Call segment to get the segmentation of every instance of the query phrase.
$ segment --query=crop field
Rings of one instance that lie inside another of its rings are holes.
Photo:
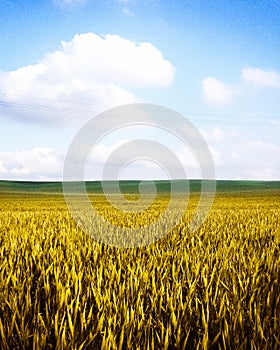
[[[71,217],[58,184],[52,186],[42,184],[39,190],[30,185],[2,183],[0,190],[0,349],[117,349],[137,349],[141,350],[166,349],[280,349],[280,196],[279,183],[269,188],[264,185],[253,184],[254,188],[250,191],[250,184],[245,184],[239,192],[229,184],[218,183],[218,189],[212,209],[202,226],[193,233],[188,228],[200,195],[193,189],[185,216],[174,229],[161,239],[150,245],[137,248],[119,248],[100,243],[83,233]],[[121,227],[131,227],[148,223],[166,207],[168,200],[166,193],[162,190],[154,204],[144,213],[127,216],[110,208],[98,189],[90,194],[90,198],[100,214]],[[131,200],[137,197],[132,185],[128,192]]]

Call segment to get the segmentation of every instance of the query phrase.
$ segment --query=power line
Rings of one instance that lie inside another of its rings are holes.
[[[225,125],[232,125],[239,124],[245,125],[254,123],[259,124],[263,126],[278,127],[280,126],[280,121],[272,122],[267,122],[267,118],[273,119],[277,119],[276,117],[256,115],[232,114],[226,114],[194,112],[183,112],[183,114],[189,117],[192,116],[200,117],[195,119],[195,122],[200,123],[206,123],[213,122],[216,124]],[[0,100],[0,106],[7,108],[28,109],[34,111],[43,111],[61,113],[74,113],[87,115],[91,116],[101,112],[96,110],[80,109],[54,107],[47,105],[40,105],[28,103],[14,102],[4,100]],[[58,100],[46,98],[41,98],[33,96],[19,95],[13,95],[16,96],[23,97],[29,99],[48,101],[59,103],[62,103],[70,105],[92,106],[102,108],[106,107],[101,105],[91,103],[75,102],[72,103],[68,101]],[[1,95],[7,95],[6,93],[0,92]],[[161,118],[168,118],[168,116],[164,116]],[[209,120],[210,117],[215,119]],[[216,119],[218,117],[224,119]],[[241,121],[240,118],[244,118]],[[246,118],[248,120],[243,120]]]
[[[20,97],[22,98],[34,100],[43,101],[49,101],[59,103],[65,103],[71,105],[77,105],[96,106],[100,106],[100,105],[93,103],[84,102],[78,101],[73,101],[58,99],[53,99],[44,97],[38,97],[25,95],[17,94],[12,94],[12,96]],[[6,96],[10,96],[11,94],[7,95],[9,94],[0,91],[0,95]]]
[[[8,102],[1,100],[0,101],[0,106],[8,108],[16,108],[25,109],[38,110],[42,110],[52,112],[72,113],[74,113],[87,114],[92,115],[93,111],[87,110],[76,109],[60,108],[42,105],[29,104],[13,102]]]

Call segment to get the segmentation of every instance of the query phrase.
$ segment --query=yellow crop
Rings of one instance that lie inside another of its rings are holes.
[[[196,232],[189,232],[188,225],[193,215],[197,198],[192,196],[186,216],[175,229],[162,239],[147,247],[124,249],[104,245],[95,241],[80,230],[69,214],[62,195],[2,196],[0,206],[0,349],[140,349],[280,349],[280,197],[278,193],[246,195],[218,195],[207,219]],[[137,226],[148,223],[165,208],[167,199],[163,198],[143,214],[132,214],[128,216],[109,209],[102,198],[92,197],[101,215],[121,226]]]

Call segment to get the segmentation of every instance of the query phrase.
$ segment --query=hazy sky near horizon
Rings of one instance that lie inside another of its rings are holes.
[[[71,141],[81,126],[95,115],[112,107],[133,102],[145,102],[166,106],[184,115],[196,126],[207,142],[215,164],[216,177],[220,179],[253,179],[280,180],[280,0],[217,0],[213,1],[199,0],[174,1],[156,0],[70,0],[19,1],[0,0],[0,179],[35,180],[61,180],[64,158]],[[139,137],[154,137],[163,144],[170,146],[185,166],[190,177],[199,177],[198,165],[189,160],[190,155],[181,145],[163,134],[142,128],[130,130],[119,130],[116,135],[103,140],[96,148],[88,176],[92,179],[100,179],[103,163],[110,153],[126,141]],[[148,161],[140,160],[128,165],[121,174],[121,178],[160,178],[165,176],[160,168]]]

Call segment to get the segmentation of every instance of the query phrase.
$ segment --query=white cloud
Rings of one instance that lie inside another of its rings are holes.
[[[280,179],[280,145],[275,144],[262,141],[254,140],[247,140],[233,146],[232,150],[228,158],[229,165],[234,169],[232,173],[239,174],[239,178],[247,179],[266,180],[275,180]]]
[[[205,139],[212,154],[215,166],[216,179],[223,179],[280,180],[280,142],[277,133],[280,134],[276,127],[268,131],[268,127],[258,126],[244,125],[237,123],[235,127],[226,128],[226,127],[213,126],[201,131]]]
[[[254,86],[259,87],[276,88],[280,88],[280,74],[279,74],[274,70],[263,70],[259,68],[244,68],[242,71],[242,77],[244,81],[253,85]]]
[[[200,131],[203,136],[208,143],[212,142],[218,143],[224,140],[226,137],[225,131],[220,128],[221,127],[215,126],[207,129],[201,130]]]
[[[233,179],[280,180],[280,145],[278,144],[255,140],[244,140],[243,138],[237,142],[233,140],[218,142],[209,146],[215,165],[217,178]],[[37,148],[12,152],[0,152],[0,179],[21,180],[39,180],[43,181],[62,180],[63,164],[63,155],[56,152],[52,149],[44,147],[37,147]],[[128,140],[120,140],[109,145],[101,144],[97,145],[85,168],[85,178],[89,180],[98,180],[102,178],[103,167],[109,156]],[[120,174],[122,178],[157,179],[165,178],[163,171],[157,164],[157,156],[154,160],[139,160],[128,164]],[[201,173],[199,165],[195,157],[189,149],[172,149],[179,159],[186,172],[188,178],[201,178]],[[125,164],[122,154],[116,159],[112,166],[121,169]],[[172,161],[168,163],[168,169],[173,169],[177,165]],[[160,150],[158,154],[160,159]]]
[[[238,91],[238,86],[228,85],[217,79],[212,77],[206,77],[202,82],[202,87],[205,101],[209,104],[218,106],[222,107],[227,105],[231,103],[236,95]]]
[[[8,173],[8,171],[5,166],[2,160],[0,160],[0,174],[2,179],[4,175],[5,177]]]
[[[130,140],[122,139],[121,139],[116,142],[112,144],[109,145],[104,143],[100,143],[95,146],[88,160],[89,164],[90,162],[94,165],[97,163],[105,163],[110,155],[115,151],[121,146]]]
[[[184,168],[188,178],[197,178],[201,177],[201,168],[195,155],[189,147],[181,147],[181,143],[167,145],[164,139],[160,141],[158,140],[159,145],[165,145],[174,155],[174,157],[166,157],[164,163],[161,162],[164,156],[161,147],[155,148],[152,151],[153,156],[151,158],[144,160],[138,160],[127,164],[127,152],[132,153],[136,150],[135,154],[137,155],[139,151],[137,145],[130,144],[126,150],[121,152],[117,149],[121,146],[132,140],[126,140],[122,139],[110,145],[103,144],[99,144],[95,147],[91,156],[88,160],[85,173],[87,179],[93,178],[98,179],[102,178],[102,172],[104,164],[107,162],[109,156],[113,154],[116,150],[117,155],[114,160],[110,159],[110,166],[114,169],[122,169],[124,165],[126,169],[125,174],[130,174],[131,178],[142,178],[158,179],[162,178],[163,172],[159,164],[167,166],[166,173],[170,175],[170,170],[174,176],[174,174],[181,174],[180,169]],[[212,156],[215,164],[221,164],[221,154],[213,147],[211,147]],[[146,153],[147,155],[150,151],[149,140],[147,140]],[[179,170],[177,167],[176,157],[181,165]],[[140,153],[144,150],[145,146],[142,148]]]
[[[124,7],[122,10],[122,12],[124,15],[133,16],[134,14],[128,7]]]
[[[29,150],[24,150],[13,152],[0,152],[0,179],[41,180],[52,180],[61,179],[63,163],[63,159],[59,156],[52,150],[48,148],[39,147]]]
[[[266,181],[278,180],[279,182],[280,176],[280,169],[277,170],[273,168],[265,168],[261,169],[253,170],[250,174],[250,178],[256,179],[259,180],[268,180]]]
[[[228,105],[233,102],[235,98],[239,95],[249,93],[252,87],[271,88],[280,88],[280,74],[273,70],[265,70],[258,68],[244,68],[241,72],[242,81],[238,84],[232,85],[226,84],[222,81],[216,78],[212,77],[208,77],[204,78],[202,82],[202,86],[203,94],[205,102],[210,105],[223,107]]]
[[[5,113],[11,118],[16,119],[44,121],[63,119],[71,117],[82,118],[110,107],[122,104],[135,102],[139,101],[131,90],[135,87],[166,87],[172,83],[175,71],[173,66],[165,59],[160,51],[149,42],[136,43],[116,35],[108,35],[101,37],[93,33],[75,35],[71,41],[61,43],[61,49],[48,54],[36,64],[23,67],[10,72],[0,72],[0,91],[5,91],[5,100],[10,103],[9,109],[6,105]]]

